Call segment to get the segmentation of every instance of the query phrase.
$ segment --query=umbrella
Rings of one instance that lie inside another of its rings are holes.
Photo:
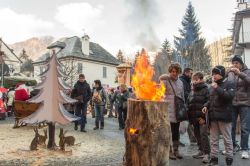
[[[3,87],[0,87],[0,92],[5,93],[9,92],[7,91],[9,90]]]

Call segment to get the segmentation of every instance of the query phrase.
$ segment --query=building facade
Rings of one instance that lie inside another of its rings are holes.
[[[3,58],[3,61],[5,65],[4,66],[4,75],[13,75],[15,73],[20,73],[20,67],[22,63],[22,62],[17,56],[11,48],[9,48],[9,47],[1,38],[0,41],[0,48],[1,54],[2,52],[1,58]],[[0,70],[2,70],[1,68]]]
[[[233,27],[233,53],[236,55],[241,55],[243,60],[249,68],[250,66],[250,3],[245,1],[239,1],[238,6],[238,10],[235,14],[234,22]]]
[[[46,70],[46,66],[44,66],[47,58],[51,55],[53,49],[57,52],[57,57],[59,61],[63,66],[64,71],[68,77],[64,79],[72,87],[77,80],[79,74],[83,73],[86,77],[86,81],[91,85],[93,84],[94,80],[99,79],[105,87],[115,87],[118,85],[115,81],[117,74],[116,65],[117,67],[120,63],[118,60],[98,44],[89,41],[89,36],[85,35],[81,38],[76,36],[62,39],[52,44],[48,47],[49,51],[33,63],[34,65],[34,73],[35,77],[37,77]]]

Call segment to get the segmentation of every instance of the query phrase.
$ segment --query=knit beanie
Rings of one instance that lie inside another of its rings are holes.
[[[242,64],[243,65],[244,64],[240,55],[236,55],[232,58],[232,62],[236,61]]]
[[[222,76],[224,79],[225,75],[225,67],[221,66],[222,65],[219,65],[215,66],[212,70],[212,74],[218,74]]]

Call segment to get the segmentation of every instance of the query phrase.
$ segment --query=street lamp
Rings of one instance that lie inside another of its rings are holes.
[[[1,72],[1,87],[3,87],[4,77],[3,79],[4,75],[4,58],[3,60],[4,52],[2,51],[0,51],[0,61],[2,69]]]
[[[1,78],[1,87],[3,87],[3,80],[4,70],[3,72],[4,68],[4,58],[3,60],[4,52],[2,50],[2,38],[0,38],[0,62],[2,65]]]

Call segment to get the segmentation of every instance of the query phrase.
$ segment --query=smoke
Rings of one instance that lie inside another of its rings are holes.
[[[159,14],[157,10],[157,4],[156,0],[126,0],[130,8],[130,13],[128,17],[128,20],[129,30],[135,37],[135,44],[137,44],[141,46],[146,48],[146,49],[151,51],[155,51],[159,48],[160,44],[160,41],[157,36],[154,27],[159,26],[160,24],[159,18]]]

